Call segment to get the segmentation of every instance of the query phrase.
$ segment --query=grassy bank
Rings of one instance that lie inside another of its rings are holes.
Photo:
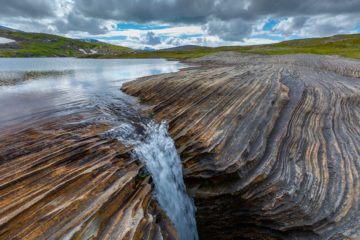
[[[360,34],[354,34],[352,35],[338,35],[330,37],[286,41],[274,44],[250,46],[234,46],[228,47],[206,48],[192,48],[191,50],[173,51],[163,50],[148,52],[139,52],[125,53],[113,55],[103,55],[99,54],[86,56],[88,57],[101,58],[156,58],[179,59],[186,59],[199,57],[218,52],[225,51],[232,51],[246,53],[250,53],[270,55],[298,54],[302,53],[307,54],[334,55],[350,58],[360,59]]]
[[[77,57],[95,52],[104,55],[120,54],[127,51],[131,51],[131,49],[124,47],[112,45],[100,42],[87,42],[75,39],[72,39],[49,34],[37,33],[31,33],[16,31],[0,30],[0,37],[2,37],[15,40],[15,42],[8,44],[0,44],[0,57]]]

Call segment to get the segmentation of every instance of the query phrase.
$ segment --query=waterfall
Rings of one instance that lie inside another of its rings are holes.
[[[191,198],[187,195],[185,185],[183,179],[182,167],[180,158],[176,150],[174,143],[167,131],[168,127],[165,121],[158,124],[153,121],[150,121],[144,125],[145,131],[141,138],[136,134],[134,128],[129,124],[124,124],[113,130],[116,134],[118,139],[126,144],[130,144],[134,146],[134,156],[144,163],[147,169],[150,173],[153,179],[154,185],[154,194],[156,199],[164,210],[176,228],[181,240],[197,240],[198,238],[195,217],[195,207]]]

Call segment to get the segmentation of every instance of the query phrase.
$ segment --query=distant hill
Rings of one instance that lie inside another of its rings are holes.
[[[273,44],[269,44],[248,46],[227,46],[211,48],[212,47],[204,47],[189,45],[191,46],[183,46],[149,52],[138,52],[124,53],[117,55],[107,56],[109,55],[99,55],[98,58],[155,58],[178,59],[186,59],[200,57],[214,53],[226,51],[233,51],[237,52],[270,55],[301,54],[335,55],[350,58],[360,59],[360,34],[349,34],[347,35],[337,35],[329,37],[302,39],[286,41]]]
[[[148,51],[156,51],[156,49],[149,47],[145,47],[145,48],[141,50],[137,50],[138,52],[145,51],[145,52]]]
[[[96,43],[101,42],[99,40],[88,38],[84,38],[86,39],[78,39],[83,42]]]
[[[206,47],[195,45],[184,45],[182,46],[181,46],[169,48],[158,50],[161,51],[184,51],[201,50],[210,49],[210,47]]]
[[[360,34],[344,34],[342,35],[336,35],[328,37],[316,38],[301,39],[285,41],[273,44],[250,46],[245,46],[223,47],[216,48],[216,51],[236,51],[250,53],[273,55],[296,54],[308,54],[331,55],[335,55],[350,58],[355,58],[360,59]]]
[[[55,35],[40,33],[33,33],[23,32],[0,26],[0,37],[15,40],[15,42],[0,44],[0,57],[80,57],[86,55],[100,54],[103,55],[112,55],[131,52],[133,50],[129,48],[108,44],[97,41],[86,41],[68,38]]]
[[[0,32],[1,30],[4,31],[8,31],[17,32],[21,32],[21,31],[10,28],[3,26],[0,25]]]

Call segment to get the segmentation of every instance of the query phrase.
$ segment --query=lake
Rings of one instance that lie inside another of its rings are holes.
[[[10,82],[23,78],[26,74],[31,76],[35,75],[35,79],[24,81],[11,86],[0,86],[0,129],[11,125],[38,121],[55,115],[71,113],[78,111],[84,112],[92,110],[96,110],[100,113],[99,118],[117,118],[126,116],[125,112],[131,112],[134,108],[138,107],[135,100],[119,90],[123,82],[144,76],[178,71],[185,66],[181,63],[159,59],[112,59],[108,60],[65,58],[0,58],[0,79],[6,79]]]

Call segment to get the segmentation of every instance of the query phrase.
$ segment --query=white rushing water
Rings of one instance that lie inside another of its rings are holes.
[[[145,132],[142,137],[136,135],[133,127],[129,124],[122,125],[112,130],[112,134],[117,136],[118,139],[126,144],[134,145],[134,156],[144,163],[152,176],[154,184],[155,197],[161,206],[174,224],[181,240],[197,240],[198,238],[195,217],[195,207],[191,198],[187,195],[185,185],[183,179],[182,167],[180,158],[176,150],[174,143],[167,130],[168,126],[165,122],[158,124],[153,121],[149,121],[145,126]]]

